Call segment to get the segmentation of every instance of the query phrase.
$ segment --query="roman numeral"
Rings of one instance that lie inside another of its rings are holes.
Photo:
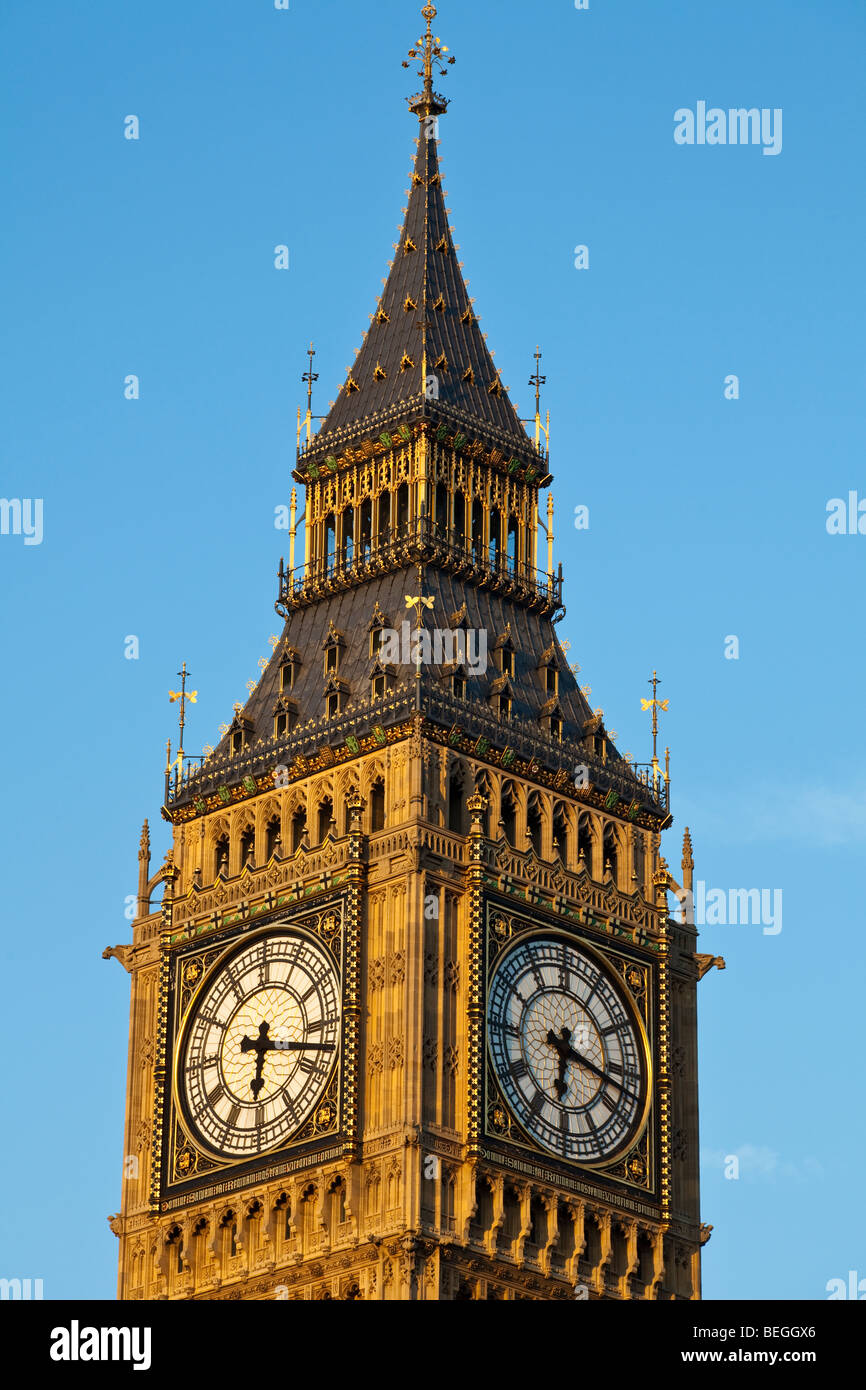
[[[214,1108],[225,1095],[225,1091],[223,1086],[220,1082],[212,1091],[207,1094],[207,1103],[209,1107]]]

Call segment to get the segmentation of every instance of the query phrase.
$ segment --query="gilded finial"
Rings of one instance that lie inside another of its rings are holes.
[[[683,875],[683,889],[691,891],[693,884],[694,861],[690,831],[687,826],[684,831],[681,866]]]
[[[652,710],[653,756],[652,760],[654,768],[658,768],[657,747],[658,721],[658,710],[667,711],[669,707],[669,699],[659,701],[657,697],[657,688],[661,682],[655,670],[649,682],[653,687],[653,698],[649,700],[641,698],[641,707],[642,711]]]
[[[436,7],[428,2],[421,11],[426,23],[426,32],[409,51],[409,59],[421,59],[422,65],[417,74],[424,79],[423,94],[410,99],[410,110],[424,116],[444,114],[447,108],[447,101],[433,90],[434,68],[440,77],[446,75],[446,64],[453,65],[456,61],[454,56],[444,57],[450,52],[432,32],[432,22],[437,14]],[[402,66],[408,69],[410,64],[404,60]]]
[[[198,691],[190,691],[186,689],[186,682],[189,674],[184,660],[181,671],[177,673],[181,680],[181,691],[169,691],[170,703],[179,702],[179,733],[178,756],[176,761],[181,772],[183,765],[183,738],[186,716],[186,702],[197,703]]]

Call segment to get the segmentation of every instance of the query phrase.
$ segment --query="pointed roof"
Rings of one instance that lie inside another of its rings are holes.
[[[353,365],[317,435],[301,453],[304,460],[331,453],[363,432],[376,432],[405,420],[427,417],[489,435],[492,443],[537,460],[535,446],[524,428],[495,367],[464,280],[448,218],[438,154],[438,120],[448,104],[432,90],[432,60],[445,52],[429,31],[435,8],[426,6],[427,39],[419,41],[420,56],[425,59],[425,92],[410,100],[410,108],[419,118],[420,128],[405,218],[385,286]]]

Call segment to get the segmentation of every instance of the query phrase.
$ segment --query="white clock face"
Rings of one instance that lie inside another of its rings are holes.
[[[558,1156],[578,1162],[597,1162],[610,1158],[634,1138],[645,1113],[648,1082],[646,1052],[639,1026],[618,985],[595,959],[562,937],[532,938],[512,947],[496,968],[488,998],[488,1037],[493,1066],[502,1092],[520,1125],[541,1147]]]
[[[253,942],[221,964],[197,996],[183,1032],[178,1057],[178,1082],[192,1130],[204,1147],[220,1156],[255,1156],[281,1144],[306,1121],[320,1099],[333,1069],[339,1039],[340,1009],[337,971],[326,950],[303,935],[286,933],[269,936]]]

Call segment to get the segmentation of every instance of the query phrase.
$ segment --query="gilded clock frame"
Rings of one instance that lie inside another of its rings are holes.
[[[530,1156],[538,1165],[578,1177],[583,1172],[589,1181],[604,1180],[640,1193],[643,1200],[663,1206],[656,1100],[661,1066],[658,1060],[660,978],[659,963],[631,944],[590,933],[530,903],[517,903],[486,891],[482,896],[480,919],[483,990],[480,1002],[483,1020],[483,1080],[481,1114],[481,1136],[486,1147],[525,1161]],[[593,1161],[569,1159],[551,1152],[531,1136],[517,1119],[500,1087],[490,1049],[487,1012],[491,981],[505,954],[522,941],[559,937],[586,954],[612,979],[634,1025],[645,1068],[646,1088],[639,1121],[633,1126],[627,1139],[614,1153]],[[497,1127],[492,1121],[496,1111],[503,1109],[507,1123]],[[497,921],[504,923],[504,932],[497,932]]]
[[[232,1187],[241,1186],[251,1173],[276,1168],[292,1157],[314,1167],[323,1148],[338,1145],[345,1151],[352,1146],[352,1122],[357,1113],[356,1096],[359,1043],[356,994],[358,914],[354,892],[330,892],[273,912],[250,928],[243,926],[206,941],[189,942],[163,955],[165,1042],[167,1068],[165,1105],[158,1105],[154,1123],[161,1152],[157,1199],[161,1210],[169,1209],[182,1194],[194,1199],[196,1190],[222,1178]],[[180,1089],[179,1065],[188,1028],[201,995],[232,956],[246,946],[278,933],[302,935],[327,951],[333,963],[340,1006],[339,1044],[326,1082],[311,1113],[298,1130],[273,1147],[257,1155],[229,1156],[214,1152],[192,1133]],[[186,970],[199,964],[201,971],[192,988],[183,979]],[[334,931],[320,929],[329,917],[338,919]]]

